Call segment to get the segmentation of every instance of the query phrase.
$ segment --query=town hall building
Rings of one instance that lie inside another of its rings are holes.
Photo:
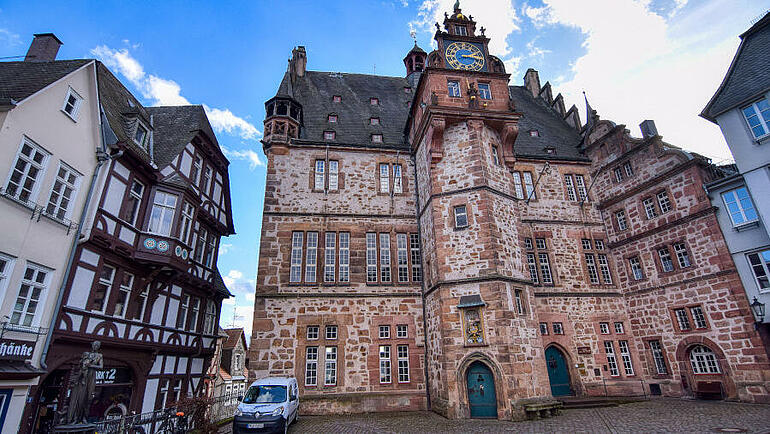
[[[276,95],[266,102],[263,144],[267,160],[267,178],[249,364],[251,378],[285,375],[298,377],[304,413],[432,410],[450,418],[487,417],[515,420],[526,417],[527,406],[565,396],[646,395],[710,397],[753,402],[770,402],[770,364],[737,272],[703,185],[725,175],[706,158],[664,142],[651,121],[643,122],[639,139],[623,126],[599,118],[586,101],[587,121],[530,68],[522,84],[512,82],[502,61],[489,52],[486,31],[456,5],[435,33],[436,49],[428,54],[416,45],[405,55],[405,77],[310,71],[305,47],[296,47]]]

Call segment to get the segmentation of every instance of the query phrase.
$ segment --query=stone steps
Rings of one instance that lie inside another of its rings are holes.
[[[623,404],[646,400],[642,398],[630,397],[568,397],[559,399],[563,404],[563,409],[580,409],[591,408],[614,407]]]

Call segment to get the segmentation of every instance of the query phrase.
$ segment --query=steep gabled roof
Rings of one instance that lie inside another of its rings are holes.
[[[717,116],[740,105],[750,103],[752,99],[770,90],[770,68],[768,68],[768,59],[770,59],[770,12],[766,15],[740,36],[742,40],[725,77],[714,95],[700,114],[704,118],[714,122]]]
[[[217,148],[219,146],[216,137],[205,113],[203,106],[199,105],[188,105],[184,106],[158,106],[145,108],[152,117],[154,130],[154,156],[156,164],[161,168],[169,164],[185,147],[196,135],[200,131],[204,132]]]
[[[303,124],[299,139],[324,143],[323,132],[329,130],[337,131],[334,142],[346,144],[371,145],[371,134],[382,134],[383,140],[382,147],[405,147],[404,130],[413,93],[404,89],[411,87],[406,78],[359,74],[307,71],[303,77],[298,77],[292,85],[287,72],[279,88],[278,95],[290,94],[303,108]],[[335,114],[339,117],[336,123],[328,123],[328,114]],[[369,125],[371,116],[380,119],[380,125]],[[378,98],[379,105],[372,105],[369,98]],[[335,95],[341,96],[341,103],[332,102]]]
[[[248,346],[247,345],[245,337],[245,333],[243,328],[234,328],[230,329],[225,329],[224,331],[228,336],[223,345],[223,349],[233,349],[237,344],[240,338],[241,340],[242,338],[244,347]]]
[[[65,60],[42,62],[26,62],[22,61],[10,62],[0,62],[0,100],[11,100],[19,102],[94,60],[88,59],[79,59],[77,60]]]

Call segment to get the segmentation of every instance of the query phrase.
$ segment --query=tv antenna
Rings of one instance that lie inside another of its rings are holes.
[[[237,315],[237,306],[234,306],[233,309],[233,316],[231,324],[231,328],[235,328],[236,326],[236,320],[239,319],[244,319],[244,316],[240,315]]]

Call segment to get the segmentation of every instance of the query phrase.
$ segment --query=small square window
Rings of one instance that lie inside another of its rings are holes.
[[[563,326],[561,322],[554,322],[552,325],[553,329],[553,333],[557,335],[563,335],[564,333]]]
[[[622,171],[620,167],[616,167],[613,172],[615,179],[616,182],[620,182],[623,180],[623,176]]]
[[[623,166],[626,176],[630,177],[631,176],[634,174],[632,166],[630,162],[626,162]]]
[[[69,88],[62,110],[69,116],[74,120],[77,120],[78,114],[83,100],[73,89]]]
[[[338,334],[338,330],[336,325],[327,325],[325,331],[325,335],[326,339],[333,340],[337,339]]]
[[[148,130],[141,124],[137,122],[137,125],[134,137],[134,141],[143,148],[147,149],[146,141],[148,134]]]
[[[334,131],[325,131],[324,134],[324,139],[327,140],[335,140],[336,138],[336,132]]]
[[[526,238],[524,239],[525,243],[525,248],[528,250],[532,250],[533,248],[532,238]]]
[[[400,324],[402,325],[397,325],[397,338],[407,338],[408,336],[408,326],[404,324]]]
[[[468,226],[467,210],[465,205],[464,205],[454,207],[455,223],[455,228],[464,228]]]
[[[336,103],[340,103],[341,101],[341,96],[339,95],[334,95],[333,98],[333,102]]]
[[[537,249],[541,249],[542,250],[546,249],[546,240],[543,238],[536,238],[535,240]]]
[[[328,122],[332,123],[336,123],[338,120],[338,116],[334,114],[330,114],[329,116],[328,114]]]
[[[537,130],[529,130],[529,135],[532,137],[539,137],[539,131]]]
[[[591,250],[592,248],[592,244],[590,239],[581,239],[582,247],[585,250]]]
[[[605,322],[601,322],[599,323],[600,329],[600,333],[605,335],[610,334],[609,325],[609,323]]]
[[[604,248],[604,244],[603,240],[594,240],[595,248],[597,250],[603,250]]]
[[[379,328],[379,338],[382,339],[389,339],[390,337],[390,326],[388,325],[380,325]]]
[[[383,141],[383,136],[380,134],[373,134],[372,137],[372,142],[375,143],[382,143]]]
[[[463,25],[456,25],[454,26],[455,32],[455,34],[463,36],[467,36],[467,27]]]
[[[541,335],[547,335],[549,334],[548,329],[548,324],[545,322],[541,322],[539,323],[540,331]]]
[[[319,326],[308,326],[307,329],[307,339],[310,340],[317,340],[319,337]]]
[[[379,105],[379,99],[377,98],[370,98],[370,105]]]
[[[448,81],[447,84],[448,90],[448,94],[450,97],[454,97],[458,98],[462,96],[461,95],[460,85],[459,81]]]
[[[492,98],[490,87],[490,84],[486,83],[478,83],[478,87],[479,95],[481,99],[491,100]]]
[[[615,333],[618,334],[624,334],[624,326],[622,322],[616,322],[614,323]]]
[[[380,123],[380,119],[377,117],[373,117],[371,118],[370,119],[370,125],[379,125]]]

